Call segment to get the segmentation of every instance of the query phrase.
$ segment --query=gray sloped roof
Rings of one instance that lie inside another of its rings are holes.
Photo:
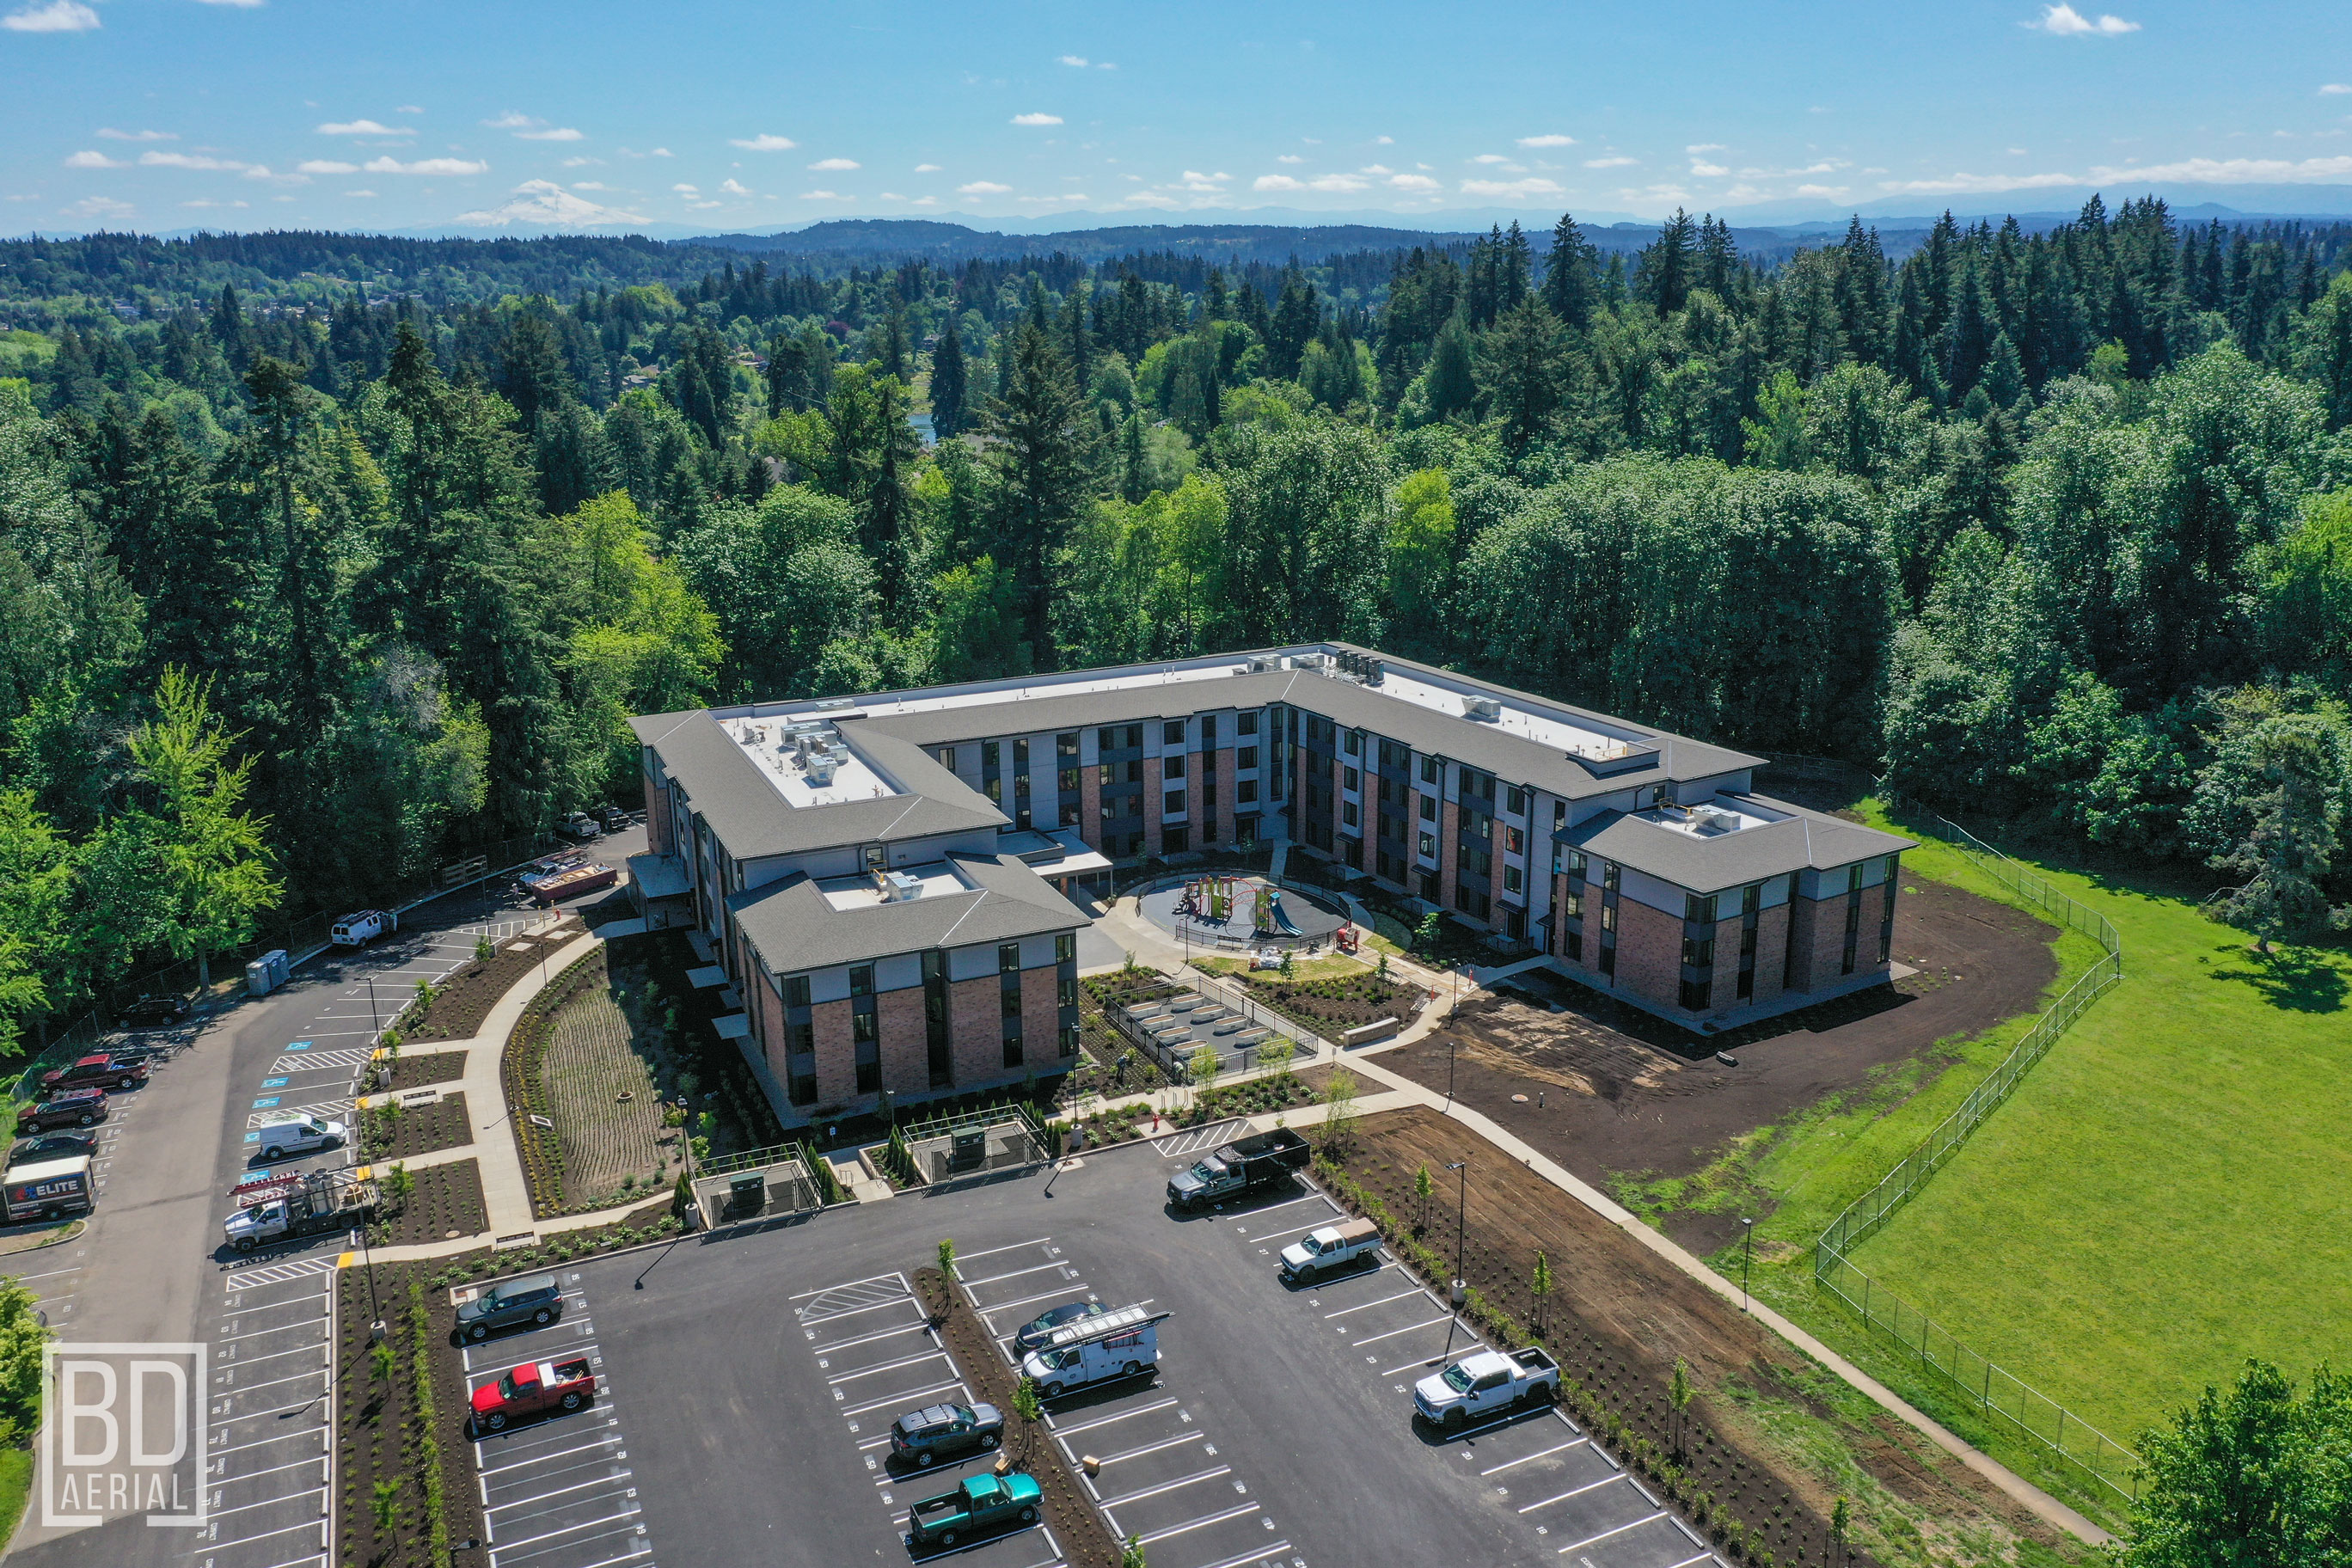
[[[1622,812],[1606,811],[1554,833],[1554,841],[1627,867],[1693,892],[1711,893],[1801,869],[1827,869],[1916,847],[1915,841],[1761,796],[1725,796],[1735,803],[1748,798],[1790,816],[1726,834],[1703,838]]]
[[[732,856],[741,860],[817,850],[849,844],[899,841],[939,834],[1002,827],[1009,822],[1003,813],[918,748],[894,735],[872,733],[864,726],[843,726],[853,748],[906,793],[889,796],[797,807],[787,802],[709,710],[637,717],[629,721],[641,742],[653,748],[668,775],[681,785],[693,810],[701,815]]]
[[[951,854],[944,858],[976,885],[971,890],[839,910],[833,909],[813,879],[801,872],[730,897],[729,904],[740,927],[773,973],[789,973],[939,948],[999,942],[1087,925],[1088,918],[1014,856]]]

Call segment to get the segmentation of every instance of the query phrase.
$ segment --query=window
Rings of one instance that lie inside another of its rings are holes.
[[[786,979],[783,984],[783,997],[787,1007],[805,1007],[811,1005],[811,982],[807,975],[794,975]]]
[[[1075,961],[1076,954],[1076,936],[1071,932],[1056,934],[1055,950],[1056,962],[1066,963]]]
[[[1439,782],[1441,765],[1437,758],[1425,756],[1421,759],[1420,776],[1423,783],[1434,784]]]
[[[1436,821],[1438,814],[1436,798],[1433,795],[1423,795],[1419,797],[1420,802],[1419,814],[1422,821]]]
[[[870,995],[874,993],[875,968],[870,964],[853,967],[850,972],[850,991],[852,996]]]
[[[1712,981],[1684,981],[1680,987],[1680,1004],[1686,1011],[1704,1011],[1710,1005],[1711,999]]]
[[[1078,984],[1075,977],[1064,977],[1057,981],[1057,1006],[1064,1008],[1073,1008],[1078,1005]]]
[[[871,1011],[862,1011],[852,1014],[853,1030],[853,1039],[860,1043],[871,1042],[878,1039],[878,1016]]]
[[[788,1026],[787,1033],[788,1050],[793,1055],[809,1055],[814,1052],[814,1026],[810,1024],[795,1024]]]
[[[1515,892],[1521,891],[1523,885],[1523,872],[1518,867],[1507,865],[1504,873],[1504,885],[1507,891]]]
[[[1343,802],[1341,806],[1343,824],[1350,828],[1360,826],[1360,807],[1356,802]]]
[[[982,743],[982,755],[983,772],[996,771],[1000,765],[1000,750],[998,742],[989,741]]]
[[[1079,752],[1079,737],[1076,731],[1056,734],[1056,752],[1058,756],[1075,761]]]
[[[1165,852],[1173,855],[1186,852],[1189,847],[1189,829],[1181,826],[1167,827],[1163,833],[1163,846]]]
[[[946,769],[953,771],[956,765],[956,748],[950,746],[938,748],[934,754],[938,762]]]
[[[1185,726],[1182,721],[1166,721],[1163,727],[1163,745],[1181,747],[1185,741]]]
[[[1181,789],[1168,791],[1163,797],[1162,816],[1181,816],[1185,814],[1187,803],[1186,792]]]
[[[1237,786],[1236,796],[1238,803],[1245,805],[1256,802],[1258,786],[1257,781],[1254,779],[1246,779],[1239,782]]]
[[[1007,1069],[1023,1066],[1024,1049],[1022,1037],[1017,1032],[1006,1035],[1003,1043],[1003,1064]]]
[[[1125,783],[1139,784],[1143,780],[1143,763],[1140,758],[1129,760],[1125,765]]]
[[[1525,835],[1522,829],[1514,826],[1505,828],[1505,848],[1507,853],[1517,855],[1524,854],[1525,845]]]
[[[1566,801],[1556,801],[1554,807],[1554,825],[1556,830],[1565,826],[1568,807]]]
[[[1077,1026],[1069,1026],[1062,1028],[1059,1033],[1059,1055],[1066,1058],[1076,1056],[1079,1050],[1080,1030]]]
[[[1571,891],[1567,895],[1564,907],[1566,919],[1580,921],[1583,915],[1584,895],[1578,891]]]
[[[1857,862],[1848,868],[1847,889],[1850,893],[1858,892],[1862,888],[1864,867],[1863,863]]]
[[[1604,862],[1603,867],[1602,883],[1605,892],[1614,892],[1619,889],[1621,883],[1622,868],[1617,864]]]
[[[1564,854],[1562,868],[1571,879],[1580,881],[1585,879],[1589,861],[1581,850],[1570,849]]]
[[[1236,728],[1237,734],[1244,736],[1253,736],[1258,733],[1258,715],[1255,711],[1242,712],[1237,716]]]
[[[1002,779],[996,776],[990,776],[984,780],[983,792],[992,804],[1002,805],[1003,799]]]
[[[1604,943],[1600,949],[1598,956],[1598,967],[1600,972],[1606,976],[1613,977],[1616,965],[1616,952],[1614,947]]]
[[[1687,923],[1711,925],[1716,921],[1717,900],[1715,897],[1686,894],[1685,919]]]
[[[1163,758],[1163,778],[1169,780],[1181,780],[1186,776],[1186,757],[1183,752],[1168,753]]]
[[[1104,751],[1117,749],[1118,731],[1114,727],[1104,727],[1098,730],[1097,738],[1098,749]]]
[[[1343,749],[1348,755],[1361,755],[1363,737],[1361,731],[1350,731],[1343,737]]]
[[[1108,787],[1118,782],[1118,773],[1117,764],[1106,763],[1101,765],[1098,770],[1098,787]]]
[[[1604,931],[1614,932],[1617,928],[1617,909],[1614,904],[1604,903],[1601,911],[1601,928]]]
[[[1420,896],[1423,900],[1433,904],[1439,901],[1440,892],[1440,879],[1437,873],[1424,871],[1420,874]]]
[[[1123,744],[1128,748],[1133,749],[1139,748],[1142,744],[1142,726],[1139,724],[1132,724],[1126,727]]]
[[[1000,973],[1016,973],[1021,968],[1021,950],[1017,942],[999,945],[998,959]]]
[[[1073,767],[1060,770],[1057,774],[1057,787],[1061,792],[1075,793],[1080,790],[1081,784],[1081,773],[1079,769]]]
[[[1347,766],[1343,771],[1343,787],[1348,790],[1356,791],[1360,789],[1360,775],[1358,769]]]
[[[1512,815],[1523,815],[1527,809],[1527,796],[1525,792],[1517,786],[1511,786],[1507,789],[1506,803],[1507,812]]]
[[[1437,854],[1437,847],[1435,836],[1425,831],[1418,835],[1418,856],[1425,859],[1434,859]]]
[[[1582,933],[1571,931],[1567,934],[1565,940],[1566,956],[1576,961],[1582,961]]]
[[[1714,962],[1714,940],[1685,937],[1682,949],[1682,962],[1685,965],[1700,968],[1711,967]]]
[[[1062,805],[1059,809],[1059,826],[1065,827],[1075,827],[1080,826],[1082,808],[1079,804],[1074,802]]]
[[[1032,776],[1028,772],[1024,771],[1014,774],[1014,788],[1016,798],[1026,798],[1032,792]]]
[[[1898,875],[1899,854],[1890,854],[1885,858],[1884,877],[1891,887]]]
[[[1001,1009],[1003,1016],[1010,1018],[1019,1018],[1023,1011],[1023,995],[1019,977],[1015,974],[1005,979],[1001,987]]]
[[[1216,745],[1217,721],[1216,715],[1209,714],[1201,716],[1201,744],[1204,751]]]
[[[1236,769],[1245,771],[1255,768],[1258,763],[1258,749],[1253,745],[1238,748],[1236,754]]]

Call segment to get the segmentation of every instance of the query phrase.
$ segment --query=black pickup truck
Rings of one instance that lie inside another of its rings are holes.
[[[1285,1180],[1308,1163],[1311,1153],[1307,1141],[1295,1130],[1280,1128],[1223,1146],[1168,1181],[1167,1202],[1179,1210],[1196,1208]]]

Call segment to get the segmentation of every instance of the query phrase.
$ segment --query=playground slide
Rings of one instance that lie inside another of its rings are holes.
[[[1270,917],[1276,928],[1289,936],[1300,936],[1304,934],[1302,930],[1292,921],[1282,903],[1279,894],[1270,891],[1265,894]]]

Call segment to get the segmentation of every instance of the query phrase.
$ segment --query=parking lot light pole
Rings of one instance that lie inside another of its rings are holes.
[[[1742,1307],[1743,1313],[1749,1310],[1749,1293],[1748,1285],[1753,1219],[1743,1215],[1741,1222],[1743,1228],[1742,1289],[1743,1293]]]
[[[1465,1160],[1448,1164],[1445,1169],[1457,1173],[1457,1262],[1449,1292],[1450,1308],[1447,1342],[1439,1362],[1442,1366],[1450,1360],[1451,1349],[1459,1313],[1466,1303],[1466,1285],[1464,1278],[1466,1230],[1466,1169],[1469,1163]]]

